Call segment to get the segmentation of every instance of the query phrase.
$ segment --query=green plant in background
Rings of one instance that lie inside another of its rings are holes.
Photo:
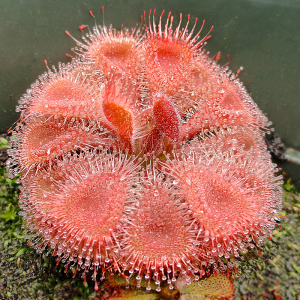
[[[9,148],[9,141],[3,137],[0,136],[0,150],[7,149]]]

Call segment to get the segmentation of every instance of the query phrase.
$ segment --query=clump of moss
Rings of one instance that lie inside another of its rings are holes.
[[[1,134],[0,137],[0,167],[2,167],[4,166],[6,161],[8,157],[7,150],[9,147],[9,143],[7,139],[5,138],[8,137],[4,134]]]

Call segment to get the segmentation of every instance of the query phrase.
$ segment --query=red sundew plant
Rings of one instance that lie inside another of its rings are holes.
[[[135,277],[138,287],[142,280],[154,281],[159,292],[165,280],[172,290],[179,275],[187,284],[214,273],[230,274],[235,266],[234,260],[249,249],[261,246],[266,236],[271,236],[275,223],[275,215],[281,210],[281,176],[275,176],[278,170],[272,162],[264,141],[264,135],[271,124],[259,109],[234,73],[218,64],[219,55],[214,59],[210,59],[203,48],[210,36],[199,37],[203,27],[196,33],[197,20],[189,32],[189,21],[182,27],[182,15],[178,26],[173,26],[173,16],[169,14],[164,26],[161,13],[158,25],[155,21],[155,12],[144,18],[144,26],[131,30],[123,29],[118,31],[110,27],[96,25],[92,30],[87,28],[82,42],[76,40],[75,56],[69,64],[60,64],[42,75],[20,100],[17,110],[21,112],[21,118],[14,131],[8,164],[11,176],[21,174],[22,189],[20,204],[27,227],[35,236],[32,242],[39,253],[51,247],[53,255],[75,274],[80,271],[84,280],[90,269],[97,290],[99,279],[105,278],[107,272],[115,272],[129,279]]]

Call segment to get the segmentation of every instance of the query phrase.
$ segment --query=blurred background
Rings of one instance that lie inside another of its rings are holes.
[[[102,24],[101,6],[105,6],[105,25],[113,24],[116,29],[122,26],[130,28],[135,27],[144,11],[156,8],[158,16],[162,10],[171,11],[174,16],[174,24],[178,24],[180,12],[185,22],[189,13],[193,24],[196,17],[206,20],[204,34],[214,25],[212,36],[206,47],[212,56],[220,51],[222,55],[220,63],[227,63],[227,53],[231,56],[230,67],[235,73],[241,65],[245,69],[239,76],[254,100],[273,123],[275,133],[288,148],[300,150],[300,71],[299,67],[300,55],[300,0],[154,0],[150,1],[142,0],[50,0],[0,0],[0,133],[5,133],[20,116],[14,111],[19,98],[46,69],[44,62],[45,58],[50,66],[71,60],[64,53],[71,53],[70,49],[75,46],[75,42],[64,33],[66,29],[75,37],[80,39],[82,34],[77,27],[84,24],[94,26],[94,20],[89,14],[90,9],[95,14],[98,24]],[[286,174],[286,178],[291,177],[296,185],[300,188],[300,165],[289,162],[279,164]]]

